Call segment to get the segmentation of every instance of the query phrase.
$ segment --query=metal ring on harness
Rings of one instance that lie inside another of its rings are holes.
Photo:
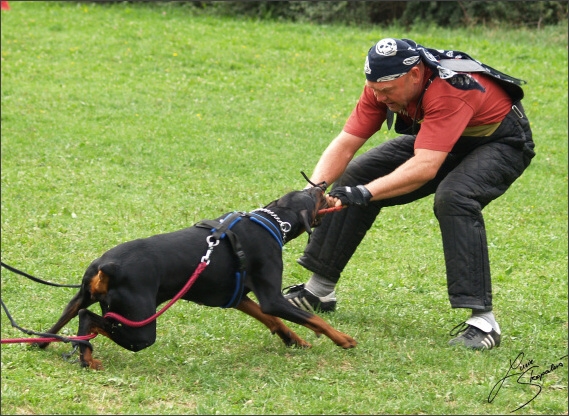
[[[282,222],[280,225],[281,230],[286,234],[287,233],[292,229],[291,224],[288,222]]]
[[[215,238],[213,235],[209,235],[206,239],[206,243],[207,241],[209,248],[214,247],[218,245],[220,240],[216,239]]]
[[[203,263],[207,263],[205,264],[209,266],[210,260],[209,258],[212,252],[214,247],[215,247],[219,244],[220,240],[216,239],[213,235],[209,235],[206,239],[206,241],[208,244],[208,249],[206,253],[202,258],[201,261]]]

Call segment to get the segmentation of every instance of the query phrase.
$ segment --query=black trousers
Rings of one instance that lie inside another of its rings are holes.
[[[449,155],[435,178],[420,188],[408,194],[371,203],[365,207],[351,206],[341,211],[325,216],[321,225],[315,229],[302,257],[297,262],[306,268],[334,282],[338,281],[341,273],[383,207],[409,203],[434,193],[434,212],[441,230],[446,268],[449,299],[453,308],[470,308],[482,311],[492,311],[492,294],[490,268],[485,227],[482,210],[488,203],[502,195],[527,167],[535,154],[530,125],[519,101],[492,135],[487,137],[461,137]],[[353,186],[366,183],[390,173],[413,156],[415,135],[404,135],[383,143],[352,160],[343,174],[333,186]]]

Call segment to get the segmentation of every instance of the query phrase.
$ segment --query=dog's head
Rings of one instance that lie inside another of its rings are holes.
[[[312,231],[312,228],[320,225],[322,215],[317,214],[319,211],[328,207],[325,196],[325,192],[326,186],[323,184],[300,191],[293,191],[286,194],[281,198],[270,203],[265,208],[283,213],[283,219],[286,212],[287,220],[294,215],[296,220],[290,221],[291,228],[286,237],[287,242],[297,237],[305,231],[310,235]]]

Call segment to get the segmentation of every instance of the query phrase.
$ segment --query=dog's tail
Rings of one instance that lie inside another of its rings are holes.
[[[58,321],[45,333],[56,334],[70,321],[78,315],[79,310],[86,308],[96,302],[92,300],[89,294],[82,288],[71,300],[66,307]],[[41,349],[46,348],[49,344],[49,342],[45,342],[37,344]]]

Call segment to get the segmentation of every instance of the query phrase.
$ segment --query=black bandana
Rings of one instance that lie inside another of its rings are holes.
[[[416,66],[420,62],[421,58],[420,54],[417,50],[405,41],[397,39],[387,38],[380,41],[369,49],[366,59],[364,71],[366,75],[366,79],[372,82],[382,82],[394,80],[408,73],[412,67]]]

